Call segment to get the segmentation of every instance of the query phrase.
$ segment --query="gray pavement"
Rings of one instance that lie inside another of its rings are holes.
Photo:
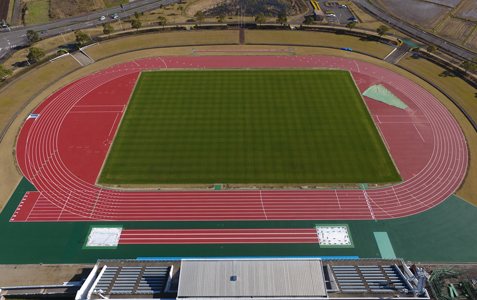
[[[20,8],[21,0],[12,0],[10,1],[15,1],[13,14],[12,17],[12,22],[15,26],[16,25],[19,19],[20,13]]]
[[[401,58],[413,47],[408,44],[403,44],[397,48],[394,49],[389,55],[384,58],[384,62],[385,61],[389,63],[394,64],[398,63]]]
[[[82,65],[80,66],[85,66],[94,63],[94,61],[82,51],[76,51],[76,52],[69,54],[71,55]]]

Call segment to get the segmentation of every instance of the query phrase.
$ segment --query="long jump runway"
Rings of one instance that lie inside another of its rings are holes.
[[[455,191],[465,176],[468,160],[467,148],[464,136],[456,121],[443,105],[417,84],[392,72],[374,65],[344,58],[312,56],[246,56],[228,57],[159,57],[135,61],[115,66],[76,81],[56,92],[33,111],[38,117],[28,118],[19,135],[16,154],[19,166],[25,177],[37,187],[38,192],[27,192],[10,221],[93,221],[248,220],[282,220],[383,219],[403,217],[424,211],[440,203]],[[358,190],[282,190],[170,191],[123,191],[106,189],[94,186],[140,71],[161,68],[271,68],[324,67],[350,70],[360,92],[375,84],[382,84],[409,106],[405,111],[365,97],[366,104],[403,179],[402,183],[390,187]]]

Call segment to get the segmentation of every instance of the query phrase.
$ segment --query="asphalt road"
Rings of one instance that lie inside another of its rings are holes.
[[[47,38],[53,36],[59,35],[63,33],[86,28],[97,26],[110,20],[107,16],[115,13],[119,13],[119,18],[122,19],[134,14],[135,11],[142,12],[158,9],[161,4],[166,5],[179,2],[179,0],[164,0],[160,1],[156,0],[137,0],[123,5],[125,12],[119,6],[82,15],[30,26],[13,29],[10,31],[4,31],[0,32],[0,62],[7,57],[9,52],[16,47],[28,45],[29,43],[26,37],[27,30],[33,30],[39,32],[44,30],[48,30],[48,33],[39,34],[40,37]],[[102,16],[106,16],[107,18],[103,21],[98,20]]]

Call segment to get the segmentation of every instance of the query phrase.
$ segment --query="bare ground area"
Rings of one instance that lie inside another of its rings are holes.
[[[141,35],[125,38],[123,38],[110,42],[103,43],[99,46],[92,47],[87,49],[87,53],[95,60],[106,56],[115,54],[140,48],[157,47],[168,45],[183,45],[206,44],[222,43],[239,44],[239,38],[238,31],[234,30],[219,30],[217,31],[198,31],[166,32],[157,34],[158,38],[151,38],[152,34]]]
[[[368,40],[364,38],[329,33],[317,32],[291,31],[267,31],[265,35],[263,31],[247,31],[245,35],[246,43],[283,44],[303,44],[336,47],[351,47],[357,51],[361,51],[365,53],[372,53],[377,56],[383,58],[393,50],[393,47],[380,43],[374,40]],[[334,50],[336,52],[340,51]]]
[[[26,265],[0,265],[0,286],[5,287],[24,286],[47,285],[61,285],[65,282],[72,281],[79,281],[90,273],[94,265],[69,264],[57,265],[53,265],[47,264],[39,265],[24,264]]]
[[[395,15],[409,22],[420,26],[426,29],[433,29],[451,12],[451,8],[428,2],[417,0],[406,0],[405,4],[400,0],[380,0],[381,3],[390,11]]]
[[[250,0],[201,0],[190,5],[186,10],[186,14],[192,18],[196,12],[201,11],[205,12],[205,13],[214,17],[223,14],[227,16],[233,16],[243,8],[243,14],[255,16],[261,12],[262,12],[267,16],[271,15],[276,16],[281,12],[286,11],[288,16],[298,15],[307,11],[307,7],[304,0],[264,0],[266,1]]]
[[[0,0],[0,20],[7,20],[9,7],[10,1],[11,0]]]
[[[92,11],[106,8],[102,0],[50,0],[50,19],[54,20],[86,13]]]
[[[475,31],[470,38],[467,41],[465,45],[468,48],[473,49],[471,50],[477,51],[477,35]]]
[[[455,15],[460,17],[477,21],[477,1],[473,0],[463,0],[463,2],[455,12]]]
[[[462,44],[472,31],[477,24],[473,22],[451,17],[444,22],[439,28],[437,34],[441,36],[458,44]]]

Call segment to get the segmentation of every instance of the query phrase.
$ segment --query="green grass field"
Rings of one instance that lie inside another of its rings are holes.
[[[27,17],[27,25],[31,25],[43,23],[48,22],[50,21],[49,14],[49,7],[50,1],[48,0],[36,0],[38,1],[33,1],[28,3],[28,9],[29,13]]]
[[[99,182],[105,184],[136,184],[167,183],[171,184],[252,183],[375,183],[401,181],[399,176],[361,97],[348,71],[304,70],[214,70],[210,71],[172,71],[142,72],[103,169]]]

